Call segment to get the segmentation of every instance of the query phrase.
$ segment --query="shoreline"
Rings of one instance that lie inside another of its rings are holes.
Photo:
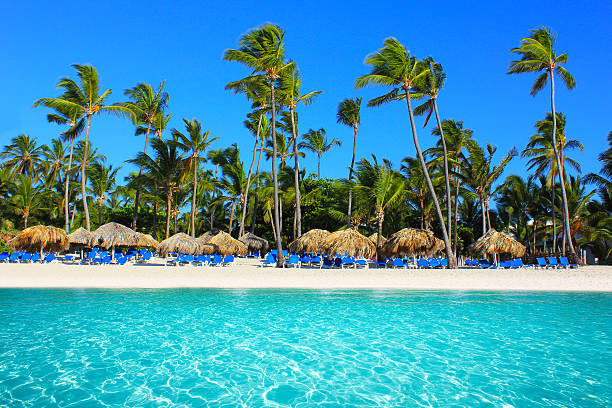
[[[229,267],[197,267],[191,266],[171,267],[158,264],[111,266],[68,265],[60,264],[0,264],[0,288],[93,288],[126,289],[186,288],[247,289],[265,288],[274,289],[331,289],[426,290],[498,291],[612,292],[612,266],[586,266],[576,269],[499,269],[495,270],[463,268],[453,269],[367,269],[267,268],[260,267],[254,260],[239,260],[237,264]]]

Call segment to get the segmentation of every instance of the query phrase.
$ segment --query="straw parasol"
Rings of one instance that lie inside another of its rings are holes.
[[[89,242],[91,237],[91,233],[82,227],[79,227],[78,229],[68,235],[69,242],[70,246],[81,247],[85,247],[89,246]]]
[[[219,231],[219,232],[207,241],[206,244],[212,245],[217,253],[224,255],[232,254],[233,255],[247,255],[247,246],[238,240],[234,239],[231,235],[223,231]]]
[[[135,246],[143,248],[148,248],[157,249],[159,246],[159,242],[152,237],[151,235],[147,234],[138,233],[138,240]]]
[[[330,235],[330,231],[319,229],[312,229],[299,237],[288,245],[288,249],[294,253],[317,252],[321,251],[321,242]]]
[[[159,256],[166,257],[171,252],[178,252],[182,254],[196,255],[201,253],[201,246],[197,240],[184,233],[178,233],[164,240],[159,245],[158,250]]]
[[[402,256],[425,255],[430,255],[442,250],[445,246],[443,241],[435,237],[432,231],[412,228],[404,228],[391,236],[381,248],[381,255],[388,256]]]
[[[110,222],[101,226],[90,234],[89,246],[93,247],[98,246],[106,249],[118,247],[132,247],[137,245],[140,234],[125,226],[114,222]]]
[[[481,237],[475,242],[471,244],[468,248],[469,251],[475,253],[498,254],[509,254],[515,257],[522,257],[526,251],[526,247],[517,241],[510,235],[502,232],[499,232],[494,229],[490,229]]]
[[[252,252],[257,251],[263,252],[267,252],[269,248],[269,244],[268,241],[253,234],[249,232],[240,237],[238,240],[243,243],[247,246],[248,251]]]
[[[374,233],[367,238],[373,243],[375,244],[373,245],[377,245],[378,233]],[[385,243],[386,243],[387,239],[383,236],[381,236],[381,245]]]
[[[215,236],[221,232],[219,229],[213,229],[209,231],[208,231],[197,238],[197,241],[200,243],[206,243]]]
[[[18,235],[7,242],[10,247],[16,250],[24,250],[30,252],[43,252],[62,251],[67,249],[69,245],[68,237],[64,230],[56,227],[39,225],[23,229]]]
[[[350,228],[345,230],[337,231],[328,235],[321,243],[322,250],[329,255],[342,255],[346,253],[351,256],[355,256],[369,258],[373,256],[376,252],[375,246],[368,238],[361,234],[353,228]]]

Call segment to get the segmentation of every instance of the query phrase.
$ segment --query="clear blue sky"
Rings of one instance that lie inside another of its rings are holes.
[[[567,136],[583,141],[585,152],[573,155],[582,163],[583,172],[598,171],[597,154],[604,148],[612,111],[610,69],[612,62],[611,36],[612,2],[590,2],[562,1],[492,2],[399,2],[382,6],[370,1],[257,3],[253,2],[173,2],[153,0],[125,2],[7,2],[2,6],[0,82],[2,119],[0,126],[0,145],[23,132],[48,143],[61,129],[45,121],[45,108],[31,108],[35,99],[58,95],[55,85],[60,77],[74,74],[71,63],[90,63],[99,70],[102,88],[114,90],[109,102],[123,101],[123,90],[143,81],[156,86],[165,79],[173,117],[169,128],[182,126],[181,118],[199,118],[212,135],[221,137],[212,147],[219,148],[237,142],[242,149],[242,157],[248,167],[253,139],[241,124],[250,106],[243,97],[224,91],[225,84],[250,73],[241,65],[222,61],[223,50],[236,47],[241,34],[265,22],[277,23],[286,30],[286,56],[297,62],[304,77],[303,89],[325,91],[313,105],[300,110],[300,132],[324,127],[330,137],[340,138],[345,144],[323,157],[322,176],[345,177],[351,154],[352,130],[335,123],[337,102],[347,97],[364,96],[364,100],[380,94],[383,89],[354,90],[354,78],[369,72],[363,61],[366,55],[380,47],[384,38],[395,35],[417,58],[431,56],[443,64],[448,84],[439,98],[440,116],[464,121],[480,143],[490,142],[498,147],[498,158],[515,145],[520,151],[534,132],[533,124],[549,110],[549,89],[534,98],[528,94],[535,75],[508,76],[505,72],[513,56],[509,53],[531,29],[546,24],[559,34],[557,50],[570,54],[567,67],[578,83],[572,92],[559,88],[556,107],[567,115]],[[358,158],[373,154],[391,159],[397,167],[403,157],[414,154],[405,104],[399,103],[378,108],[363,108],[357,151]],[[123,165],[125,175],[131,165],[122,163],[140,151],[145,140],[135,136],[130,122],[112,117],[96,117],[92,123],[91,140],[115,165]],[[423,130],[422,119],[418,119],[422,147],[432,146],[431,125]],[[525,162],[515,158],[507,173],[525,174]],[[316,172],[316,158],[310,154],[304,163],[308,171]]]

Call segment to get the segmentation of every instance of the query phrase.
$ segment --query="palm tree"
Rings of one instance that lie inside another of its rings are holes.
[[[134,122],[136,126],[136,135],[142,134],[143,130],[145,135],[145,143],[143,152],[146,154],[149,136],[152,127],[167,106],[169,97],[168,93],[163,91],[164,83],[166,82],[162,81],[157,91],[151,85],[144,83],[138,83],[135,87],[124,90],[124,95],[128,97],[130,101],[119,104],[130,110],[133,116]],[[137,185],[134,203],[134,210],[132,222],[132,227],[135,231],[137,227],[137,217],[139,205],[140,188]],[[142,168],[140,168],[139,175],[142,175]]]
[[[429,57],[424,60],[428,74],[424,76],[416,83],[415,89],[417,92],[417,97],[419,92],[428,97],[427,101],[421,105],[415,108],[414,115],[419,115],[428,114],[423,127],[425,127],[432,113],[434,111],[440,136],[440,139],[443,150],[444,173],[446,194],[447,210],[447,218],[448,232],[452,239],[452,234],[451,223],[452,219],[451,212],[451,193],[446,139],[444,135],[444,128],[442,125],[438,111],[437,100],[439,92],[443,87],[446,76],[443,71],[442,65],[433,61],[433,58]]]
[[[380,255],[381,241],[383,224],[385,217],[385,211],[400,204],[404,193],[404,181],[400,174],[392,169],[390,162],[385,160],[383,164],[378,163],[376,156],[372,155],[373,160],[371,163],[366,159],[361,159],[357,165],[356,174],[356,180],[353,187],[355,193],[356,203],[356,213],[365,217],[372,216],[376,222],[378,236],[377,245],[377,260]]]
[[[411,157],[407,157],[402,160],[400,171],[403,175],[405,179],[405,195],[408,201],[417,211],[420,216],[420,229],[430,229],[430,218],[433,207],[431,201],[426,200],[429,194],[423,172],[418,159]]]
[[[196,196],[198,180],[197,174],[199,170],[199,157],[200,153],[205,151],[208,146],[213,142],[219,139],[218,137],[209,139],[210,130],[202,133],[201,123],[195,119],[191,121],[184,119],[187,136],[175,129],[172,130],[172,137],[176,140],[179,147],[186,151],[190,152],[190,156],[187,159],[187,169],[193,169],[193,182],[191,206],[190,219],[190,228],[191,236],[195,237]]]
[[[531,31],[531,36],[522,39],[520,47],[511,49],[511,52],[521,55],[521,60],[512,62],[509,67],[508,74],[517,74],[529,72],[536,72],[541,73],[532,86],[530,94],[534,96],[545,87],[549,78],[551,86],[551,106],[553,127],[552,134],[554,156],[558,166],[562,197],[565,236],[567,240],[571,254],[576,255],[570,234],[570,224],[564,174],[560,155],[557,149],[557,117],[555,107],[555,93],[554,74],[559,75],[568,89],[573,89],[576,83],[571,74],[561,65],[567,62],[568,54],[557,55],[554,49],[556,37],[550,29],[542,27]],[[565,255],[565,245],[562,251]]]
[[[534,225],[533,244],[533,250],[535,251],[536,236],[535,231],[538,205],[538,201],[541,201],[540,192],[534,182],[534,176],[531,176],[526,180],[517,175],[509,175],[501,187],[498,199],[496,200],[499,210],[509,215],[509,223],[513,226],[514,232],[518,239],[528,243],[529,219],[533,220]]]
[[[66,110],[56,109],[56,113],[51,113],[47,115],[48,122],[55,123],[59,125],[68,126],[68,128],[60,134],[61,138],[63,142],[70,141],[69,155],[68,162],[65,173],[64,196],[64,203],[65,223],[64,228],[67,234],[70,230],[69,215],[69,182],[72,172],[72,163],[74,144],[74,140],[84,130],[84,121],[81,117],[82,113],[80,109],[71,108]]]
[[[37,171],[41,163],[44,151],[42,146],[37,145],[37,139],[24,134],[21,134],[11,140],[10,144],[4,147],[4,151],[0,154],[0,158],[6,159],[4,166],[10,170],[11,179],[20,174],[35,178],[37,177]]]
[[[64,170],[65,166],[64,162],[66,154],[66,149],[60,139],[52,139],[51,145],[43,145],[43,150],[45,159],[42,163],[42,166],[45,170],[46,177],[44,183],[49,187],[53,186],[56,182],[61,183],[61,172]]]
[[[246,181],[243,164],[240,160],[237,144],[233,144],[228,150],[227,160],[222,165],[223,175],[224,177],[221,184],[227,195],[223,198],[231,200],[230,220],[229,218],[228,234],[231,234],[235,212],[237,204],[244,205],[244,197],[246,193],[245,187]]]
[[[297,141],[299,133],[298,134],[296,109],[297,105],[301,103],[305,105],[312,103],[317,96],[323,91],[315,91],[302,95],[300,90],[302,79],[295,64],[290,67],[281,73],[280,80],[281,103],[289,108],[289,112],[291,128],[291,133],[293,136],[294,176],[294,187],[296,204],[295,205],[295,223],[297,227],[297,236],[301,236],[301,205],[299,181],[299,161]]]
[[[164,194],[166,201],[166,223],[165,238],[169,238],[172,205],[174,193],[179,190],[185,171],[185,164],[176,142],[172,140],[167,141],[159,138],[151,141],[152,146],[155,156],[153,157],[143,152],[138,153],[137,158],[127,161],[142,166],[148,177],[150,177]]]
[[[337,120],[337,123],[343,124],[352,128],[353,130],[353,147],[351,163],[349,170],[349,177],[348,181],[351,182],[352,178],[356,152],[356,144],[358,129],[360,122],[360,111],[362,99],[361,97],[357,98],[348,98],[341,101],[338,107],[336,116]],[[352,199],[352,188],[349,192],[347,219],[347,226],[351,227]]]
[[[552,190],[551,199],[551,203],[553,238],[553,250],[556,250],[557,233],[555,211],[555,197],[556,177],[561,174],[557,166],[553,145],[552,131],[553,125],[552,114],[548,113],[545,120],[536,122],[535,126],[538,133],[532,136],[528,144],[521,154],[522,157],[529,157],[528,165],[528,169],[536,168],[535,175],[547,175],[546,185]],[[557,144],[557,151],[562,159],[560,161],[563,168],[566,164],[580,172],[580,164],[576,161],[566,156],[565,152],[571,150],[578,149],[582,152],[585,148],[578,140],[567,140],[565,133],[565,127],[566,119],[563,113],[559,112],[556,114],[557,130],[557,134],[555,139]]]
[[[34,106],[42,105],[47,107],[69,112],[79,110],[87,119],[87,123],[85,137],[85,144],[86,150],[89,143],[89,133],[92,117],[97,114],[106,113],[125,116],[131,116],[131,112],[126,108],[117,104],[111,105],[105,105],[105,99],[113,92],[109,89],[100,93],[98,72],[93,66],[76,64],[71,66],[76,69],[81,84],[79,84],[69,77],[62,78],[59,82],[57,87],[64,90],[64,94],[58,98],[42,98],[36,101]],[[85,158],[81,164],[81,191],[84,209],[86,229],[90,230],[89,210],[88,210],[84,175],[87,164],[87,150],[83,156]]]
[[[321,128],[318,130],[311,129],[303,135],[304,142],[299,143],[299,147],[310,151],[317,154],[317,178],[320,179],[320,163],[322,154],[328,152],[333,146],[341,146],[341,141],[335,138],[330,141],[327,140],[325,129]]]
[[[418,140],[411,101],[411,88],[424,77],[428,75],[429,71],[423,63],[417,61],[416,57],[412,57],[402,44],[394,38],[389,38],[384,41],[384,47],[367,56],[365,62],[372,67],[371,73],[358,78],[355,83],[357,89],[370,85],[389,86],[393,88],[390,92],[369,101],[368,106],[378,106],[396,100],[405,99],[407,104],[411,126],[413,141],[427,184],[440,223],[446,250],[448,267],[454,267],[456,263],[442,213],[431,180],[427,171],[426,164]]]
[[[248,32],[242,36],[239,42],[240,49],[230,49],[225,52],[224,59],[228,61],[235,61],[245,65],[253,70],[252,79],[263,74],[268,81],[271,94],[271,124],[273,148],[272,167],[274,190],[274,222],[276,227],[275,238],[278,254],[277,266],[282,267],[284,263],[282,252],[278,190],[278,184],[276,164],[276,108],[275,91],[276,83],[283,71],[294,64],[293,62],[286,63],[284,59],[284,32],[278,25],[267,24],[261,27]]]
[[[99,162],[92,163],[92,165],[88,174],[92,192],[97,199],[95,200],[98,206],[98,226],[102,225],[102,206],[107,197],[106,195],[114,188],[116,181],[115,182],[116,175],[120,168],[115,168],[111,165],[107,167]]]
[[[23,219],[23,227],[27,229],[29,216],[34,212],[38,211],[43,205],[45,193],[43,191],[34,181],[33,177],[23,174],[18,174],[16,178],[15,189],[14,193],[11,198],[12,200],[12,205],[16,212]]]

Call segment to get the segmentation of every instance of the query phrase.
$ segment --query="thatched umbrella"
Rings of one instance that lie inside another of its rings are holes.
[[[200,254],[206,255],[210,255],[215,253],[216,251],[216,247],[213,245],[209,244],[205,244],[199,243],[200,247]]]
[[[125,226],[115,222],[111,222],[101,226],[91,233],[89,244],[90,247],[94,247],[98,246],[107,249],[111,249],[111,256],[114,258],[115,247],[133,247],[137,245],[140,234]]]
[[[318,252],[322,250],[321,246],[321,242],[330,235],[330,231],[319,229],[312,229],[299,237],[288,245],[289,250],[295,253]]]
[[[89,242],[91,237],[91,233],[82,227],[79,227],[78,229],[68,235],[69,242],[70,246],[81,247],[85,247],[89,246]]]
[[[502,232],[499,232],[494,229],[491,229],[468,247],[468,251],[475,253],[498,254],[509,254],[515,257],[522,257],[526,251],[526,247],[517,241],[510,235]]]
[[[267,252],[269,247],[268,241],[253,234],[249,232],[239,238],[238,240],[246,245],[249,252],[259,251],[260,252]]]
[[[178,233],[159,243],[158,252],[160,256],[165,257],[171,252],[178,252],[182,254],[196,255],[201,253],[201,246],[196,239],[184,233]]]
[[[209,231],[208,231],[196,239],[200,243],[206,243],[215,236],[222,232],[218,229],[213,229]]]
[[[353,228],[350,228],[345,230],[337,231],[328,235],[321,243],[322,251],[329,255],[342,255],[346,253],[350,256],[356,256],[360,257],[371,258],[376,252],[375,246],[368,238],[361,234]]]
[[[159,242],[152,237],[152,235],[139,233],[138,236],[138,241],[136,245],[135,246],[143,248],[148,248],[157,249],[159,246]]]
[[[24,250],[30,252],[43,252],[62,251],[67,249],[69,245],[68,237],[64,230],[56,227],[39,225],[23,229],[18,235],[7,242],[10,247],[16,250]]]
[[[386,256],[398,256],[429,255],[434,254],[444,248],[444,242],[434,236],[433,231],[411,228],[404,228],[391,236],[381,248],[381,255]]]
[[[247,246],[238,240],[234,239],[231,235],[223,231],[219,231],[216,235],[209,239],[206,243],[215,247],[215,251],[220,254],[225,255],[231,254],[232,255],[247,255]]]
[[[367,238],[375,244],[373,245],[377,245],[378,233],[374,233]],[[383,236],[381,236],[381,245],[383,245],[387,240],[388,239]]]

